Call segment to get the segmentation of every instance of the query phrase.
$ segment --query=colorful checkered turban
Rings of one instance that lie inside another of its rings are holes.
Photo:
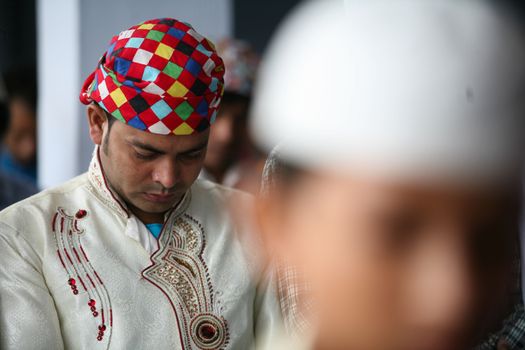
[[[85,81],[80,96],[81,102],[85,104],[95,102],[115,118],[135,128],[155,134],[187,135],[206,130],[214,122],[223,92],[224,63],[217,54],[214,46],[210,41],[199,34],[188,24],[169,18],[146,21],[120,33],[111,40],[109,49],[101,58],[97,68]]]

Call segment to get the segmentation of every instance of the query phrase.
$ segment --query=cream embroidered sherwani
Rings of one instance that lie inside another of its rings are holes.
[[[253,249],[256,245],[248,233],[234,225],[226,209],[231,198],[246,202],[245,195],[209,182],[199,180],[193,185],[179,205],[166,215],[166,221],[158,242],[144,226],[107,187],[96,151],[89,172],[55,189],[45,191],[0,213],[0,349],[251,349],[259,334],[272,335],[272,329],[280,324],[280,311],[270,284],[255,283],[253,277],[260,277],[262,272]]]

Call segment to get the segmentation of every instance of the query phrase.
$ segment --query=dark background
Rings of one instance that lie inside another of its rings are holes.
[[[261,54],[264,50],[269,40],[281,21],[291,9],[301,1],[297,0],[275,0],[271,1],[257,0],[234,0],[234,34],[235,38],[244,40],[252,44],[255,49]]]
[[[4,73],[9,71],[22,69],[36,65],[36,7],[35,0],[0,0],[0,72]],[[267,45],[269,39],[279,23],[289,11],[293,7],[298,4],[300,0],[233,0],[234,16],[234,37],[245,40],[253,45],[256,50],[261,53]]]
[[[20,69],[36,65],[36,21],[35,0],[0,0],[0,72],[4,72],[16,69]]]

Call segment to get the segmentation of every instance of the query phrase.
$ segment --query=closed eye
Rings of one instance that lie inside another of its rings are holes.
[[[201,149],[199,150],[198,150],[187,153],[182,154],[179,156],[181,160],[189,160],[187,161],[199,159],[204,156],[205,152],[205,149]]]
[[[151,160],[157,157],[159,155],[155,153],[145,152],[141,152],[134,150],[134,154],[136,158],[144,160]]]

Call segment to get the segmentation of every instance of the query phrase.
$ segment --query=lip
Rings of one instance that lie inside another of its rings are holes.
[[[163,203],[168,202],[174,199],[175,195],[175,193],[164,194],[150,193],[144,193],[144,197],[148,200],[152,202]]]

